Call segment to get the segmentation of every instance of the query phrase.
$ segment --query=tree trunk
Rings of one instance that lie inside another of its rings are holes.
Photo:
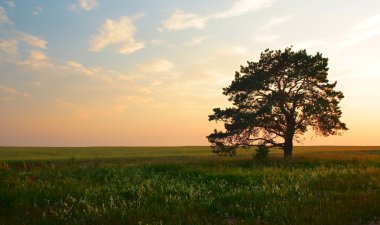
[[[291,159],[292,157],[293,144],[293,140],[295,132],[295,121],[293,116],[291,114],[291,117],[287,119],[287,127],[285,136],[284,149],[283,147],[284,153],[284,158],[287,159]]]
[[[286,138],[284,145],[284,158],[286,159],[290,159],[292,158],[293,142],[293,135],[290,139],[290,137]]]

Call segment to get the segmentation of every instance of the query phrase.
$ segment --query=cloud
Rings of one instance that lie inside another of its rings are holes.
[[[68,69],[71,69],[77,71],[83,74],[88,76],[92,76],[95,75],[98,70],[97,70],[93,68],[89,68],[85,67],[81,64],[77,62],[73,61],[69,61],[65,63]]]
[[[30,52],[29,59],[30,59],[34,61],[47,61],[48,59],[48,57],[41,51],[34,50]]]
[[[321,49],[327,49],[331,47],[332,42],[326,39],[317,39],[313,40],[309,40],[297,42],[294,46],[295,49],[310,49],[314,50]],[[279,48],[283,49],[293,44],[287,44],[287,45],[281,47]]]
[[[241,46],[236,46],[232,48],[233,52],[235,52],[237,54],[247,54],[248,50],[247,52],[247,49]]]
[[[32,14],[35,15],[37,15],[41,13],[42,11],[43,13],[43,8],[39,6],[38,6],[36,7],[35,8],[35,9]]]
[[[93,9],[100,4],[95,0],[79,0],[79,3],[80,7],[81,7],[87,11],[89,11]]]
[[[0,62],[14,62],[17,60],[18,54],[18,49],[17,40],[13,39],[9,40],[0,40]]]
[[[161,46],[165,44],[166,42],[163,40],[157,39],[153,39],[149,41],[149,44],[155,46]]]
[[[199,36],[197,37],[193,37],[191,41],[191,42],[185,44],[185,45],[190,46],[194,46],[199,45],[207,38],[204,36]]]
[[[79,10],[78,5],[74,4],[71,4],[68,8],[68,10],[74,12],[79,13]]]
[[[44,52],[37,50],[31,50],[28,58],[20,63],[20,65],[28,66],[34,69],[52,68],[56,67],[51,63],[49,62],[48,58]]]
[[[12,1],[6,1],[6,3],[9,7],[14,8],[16,6],[14,2]]]
[[[19,46],[20,42],[24,42],[28,45],[20,47],[24,51],[33,50],[36,48],[42,49],[46,49],[47,42],[40,38],[25,33],[14,31],[16,32],[11,32],[12,39],[0,40],[0,64],[7,63],[18,63],[20,59],[19,59],[23,52],[19,52]],[[37,53],[33,52],[29,57],[27,65],[30,61],[32,58],[34,62],[43,58],[41,55],[38,57]],[[43,54],[43,52],[39,52]]]
[[[277,39],[278,40],[280,36],[276,34],[273,34],[270,32],[272,28],[284,23],[285,23],[293,19],[294,17],[293,15],[289,15],[287,16],[279,17],[275,17],[271,18],[268,22],[259,28],[257,29],[256,34],[253,35],[253,39],[257,42],[266,43],[275,43]]]
[[[254,35],[253,37],[255,41],[263,43],[273,43],[280,37],[279,35],[269,34],[257,34],[259,35]]]
[[[171,71],[174,67],[174,66],[171,62],[167,60],[162,58],[157,58],[159,59],[153,59],[137,65],[137,69],[142,72],[147,73],[162,73]]]
[[[153,98],[151,97],[142,96],[136,95],[129,95],[127,96],[121,96],[117,98],[118,102],[122,103],[124,105],[132,103],[146,103],[153,102]]]
[[[74,12],[79,13],[80,9],[80,8],[87,11],[90,11],[96,8],[99,4],[97,0],[78,0],[78,3],[76,4],[72,4],[67,8],[71,11]]]
[[[218,52],[218,54],[223,56],[236,55],[244,55],[248,54],[248,49],[244,47],[240,46],[234,46],[230,47],[223,49]]]
[[[88,67],[78,62],[74,61],[69,61],[62,65],[56,65],[57,69],[60,69],[64,71],[63,74],[77,74],[82,75],[103,81],[105,81],[110,84],[115,84],[118,82],[129,82],[133,80],[132,77],[124,73],[99,67]],[[63,72],[61,71],[56,71],[59,72]]]
[[[5,10],[0,5],[0,24],[12,23],[11,22],[11,21],[7,15]]]
[[[250,12],[257,11],[270,7],[273,1],[274,0],[240,0],[235,2],[233,6],[229,9],[217,12],[213,14],[206,16],[201,16],[196,14],[190,13],[185,12],[181,10],[176,10],[173,15],[172,15],[167,19],[162,22],[163,28],[169,30],[179,30],[192,28],[195,29],[201,29],[205,28],[209,20],[218,19],[223,19],[227,18],[240,16],[246,14]]]
[[[119,82],[123,83],[132,81],[134,79],[130,75],[116,71],[100,67],[89,67],[85,66],[78,62],[71,60],[64,63],[56,63],[50,60],[44,51],[38,50],[30,50],[28,57],[22,61],[17,57],[19,56],[17,44],[18,40],[14,40],[10,40],[0,41],[0,62],[7,62],[15,64],[17,66],[22,66],[18,69],[26,68],[28,72],[34,73],[37,71],[38,75],[46,75],[51,76],[52,74],[60,76],[75,75],[79,75],[88,77],[92,77],[92,79],[97,80],[111,84],[115,84]],[[41,81],[36,81],[35,84],[38,85],[42,85]]]
[[[104,24],[101,27],[97,36],[92,37],[90,44],[90,50],[93,51],[98,52],[100,51],[109,45],[116,45],[119,53],[124,54],[130,54],[140,49],[144,48],[144,43],[136,41],[134,37],[136,30],[136,28],[130,18],[125,16],[116,21],[109,19],[108,18]]]
[[[195,14],[185,12],[180,10],[176,10],[172,16],[163,22],[163,27],[169,30],[178,30],[192,28],[201,29],[205,27],[206,25],[206,18],[203,18]]]
[[[32,35],[21,32],[17,32],[18,34],[18,40],[24,41],[32,46],[43,49],[46,49],[47,42],[43,39]]]
[[[7,36],[17,40],[25,42],[30,45],[37,48],[46,49],[47,42],[43,39],[26,33],[21,32],[16,30],[14,26],[11,26],[4,29],[4,36]],[[0,5],[0,24],[4,23],[8,23],[12,24],[12,22],[7,15],[5,10]],[[39,8],[41,7],[37,7],[35,8]]]
[[[380,14],[377,14],[364,19],[354,24],[353,28],[344,35],[336,37],[330,38],[325,38],[310,40],[301,41],[297,43],[292,43],[282,46],[282,48],[293,44],[295,48],[300,49],[312,49],[319,52],[322,48],[326,51],[338,52],[362,43],[380,35],[380,26],[377,25],[380,23]]]
[[[338,43],[337,44],[336,48],[339,49],[343,49],[360,43],[370,39],[380,34],[380,30],[368,30],[361,32],[348,35],[342,40]]]
[[[374,15],[359,22],[356,26],[357,29],[366,29],[374,27],[380,24],[380,14],[375,14],[377,15]]]
[[[15,89],[14,88],[2,85],[0,85],[0,96],[2,100],[10,100],[15,98],[17,97],[21,97],[28,98],[31,96],[28,93],[20,92]]]
[[[262,32],[267,31],[272,28],[276,26],[287,22],[293,19],[295,17],[292,15],[287,15],[289,16],[279,17],[274,17],[269,20],[270,21],[258,29],[258,32]]]
[[[79,107],[75,104],[71,102],[64,100],[61,99],[57,99],[55,102],[58,107],[66,109],[71,109]]]
[[[253,11],[259,11],[259,10],[267,8],[271,6],[273,1],[271,0],[240,0],[236,2],[235,2],[233,6],[229,9],[224,11],[222,11],[210,16],[211,18],[220,19],[232,17],[240,16]]]
[[[347,35],[341,40],[339,42],[336,46],[336,49],[342,49],[355,45],[373,38],[374,37],[380,35],[380,14],[377,14],[362,20],[358,22],[351,33]]]
[[[16,64],[20,62],[20,57],[25,57],[25,52],[29,52],[30,50],[41,49],[47,49],[47,43],[43,38],[37,37],[33,35],[18,31],[6,15],[5,10],[0,7],[0,25],[4,22],[12,24],[9,26],[2,28],[3,35],[0,39],[0,64],[7,63],[14,63]],[[30,56],[34,57],[36,53],[31,53]],[[25,43],[25,45],[21,44]]]

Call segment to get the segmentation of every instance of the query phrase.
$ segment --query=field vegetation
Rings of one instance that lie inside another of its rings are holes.
[[[252,158],[252,151],[239,150],[237,157],[219,157],[212,155],[210,147],[104,147],[82,148],[26,148],[0,147],[0,224],[8,225],[15,224],[150,224],[300,224],[332,224],[336,225],[365,224],[378,223],[380,218],[380,147],[348,147],[326,146],[324,147],[295,147],[293,160],[284,160],[279,150],[271,151],[268,159],[261,160]]]

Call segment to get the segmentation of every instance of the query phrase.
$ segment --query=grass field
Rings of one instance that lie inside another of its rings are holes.
[[[380,147],[348,147],[326,146],[324,147],[296,147],[293,160],[285,161],[278,150],[271,153],[269,159],[263,161],[253,160],[251,152],[239,151],[239,156],[232,158],[221,158],[212,154],[209,147],[104,147],[82,148],[44,148],[0,147],[0,224],[171,224],[345,224],[370,224],[380,220]]]
[[[187,147],[0,147],[0,160],[5,161],[50,161],[70,159],[105,159],[136,158],[156,158],[179,157],[209,157],[215,155],[211,152],[211,148],[207,146],[189,146]],[[363,154],[380,154],[380,146],[310,146],[304,147],[296,146],[294,150],[294,154],[296,157],[311,154],[323,155],[344,154],[354,155]],[[238,152],[238,156],[249,157],[252,155],[253,151],[240,150]],[[272,155],[282,155],[282,151],[278,150],[272,150]]]

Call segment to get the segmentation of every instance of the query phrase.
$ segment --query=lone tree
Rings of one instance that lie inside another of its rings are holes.
[[[319,135],[325,136],[341,134],[340,131],[347,130],[346,124],[340,121],[342,113],[338,105],[343,96],[342,92],[333,90],[338,82],[330,83],[327,78],[328,72],[328,58],[323,58],[322,54],[308,55],[304,49],[296,52],[290,48],[274,51],[267,49],[262,53],[258,62],[247,62],[248,66],[241,66],[240,72],[236,72],[235,77],[230,86],[223,89],[223,94],[229,97],[229,101],[233,102],[233,107],[224,109],[214,108],[214,114],[209,116],[209,120],[220,121],[224,123],[225,131],[215,131],[207,137],[212,146],[214,153],[234,155],[237,147],[246,147],[260,145],[265,145],[269,147],[278,147],[283,149],[285,158],[292,158],[293,141],[298,139],[304,133],[311,128]]]

